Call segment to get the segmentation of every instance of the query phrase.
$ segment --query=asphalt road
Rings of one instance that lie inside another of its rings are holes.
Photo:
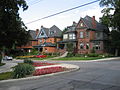
[[[78,65],[80,68],[80,70],[73,72],[51,76],[39,78],[40,79],[25,80],[9,82],[0,82],[0,90],[120,90],[120,60],[112,60],[110,61],[106,61],[88,62],[60,62],[63,63],[68,63]]]

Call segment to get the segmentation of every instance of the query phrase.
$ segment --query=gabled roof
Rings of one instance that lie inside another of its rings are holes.
[[[79,19],[82,20],[84,22],[87,27],[87,28],[92,29],[93,29],[97,30],[102,31],[108,28],[95,20],[96,26],[96,28],[93,28],[92,21],[92,17],[91,17],[87,15],[86,17]]]
[[[63,32],[65,33],[77,31],[76,30],[77,23],[75,22],[74,21],[72,25],[67,27],[67,31]]]
[[[49,30],[49,34],[48,37],[61,37],[62,32],[57,26],[53,25]]]
[[[35,40],[36,38],[36,31],[32,30],[30,30],[28,31],[30,35],[32,40]]]
[[[56,26],[54,25],[50,28],[46,28],[42,26],[40,31],[36,38],[40,38],[51,37],[61,37],[62,33],[62,31]],[[40,37],[40,33],[43,29],[44,31],[46,36],[44,37]]]

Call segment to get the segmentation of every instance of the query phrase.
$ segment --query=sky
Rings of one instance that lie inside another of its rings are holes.
[[[77,24],[81,17],[83,18],[87,15],[93,17],[91,16],[95,16],[96,20],[99,21],[99,19],[102,15],[101,10],[104,9],[99,6],[99,2],[94,3],[90,5],[78,8],[71,11],[66,12],[52,17],[41,20],[38,21],[33,23],[27,24],[28,23],[35,20],[51,15],[59,12],[62,11],[78,6],[94,1],[96,0],[26,0],[27,4],[30,7],[25,11],[23,13],[23,11],[21,8],[19,12],[23,22],[24,22],[28,29],[26,30],[33,30],[40,29],[41,26],[45,26],[43,27],[49,28],[53,26],[54,25],[55,25],[62,30],[66,27],[72,25],[72,24],[74,20]]]

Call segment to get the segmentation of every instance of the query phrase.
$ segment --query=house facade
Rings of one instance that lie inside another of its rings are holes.
[[[38,45],[33,46],[33,47],[38,49],[40,52],[49,53],[53,53],[57,52],[56,43],[57,42],[61,40],[62,38],[61,39],[62,31],[56,26],[54,25],[50,28],[46,28],[42,26],[41,27],[41,28],[37,36],[36,37],[37,41],[38,39]]]
[[[95,20],[95,16],[91,17],[87,16],[83,18],[80,18],[79,22],[77,23],[74,22],[72,26],[67,27],[67,31],[63,34],[63,40],[59,42],[58,43],[59,48],[58,46],[59,51],[62,50],[66,50],[68,48],[67,45],[68,43],[72,43],[73,45],[72,44],[73,48],[73,51],[76,53],[82,54],[86,54],[90,53],[94,51],[97,53],[105,53],[106,51],[107,42],[108,38],[108,30],[105,26],[100,23],[99,23]],[[60,47],[63,46],[63,48]]]

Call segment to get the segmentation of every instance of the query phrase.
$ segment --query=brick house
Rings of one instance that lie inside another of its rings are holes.
[[[46,28],[42,26],[41,27],[41,28],[37,36],[36,37],[37,41],[38,39],[38,45],[35,45],[34,48],[37,48],[40,52],[51,53],[57,52],[56,43],[57,42],[61,40],[62,39],[61,34],[62,36],[62,31],[56,26],[54,25],[50,28]]]
[[[75,21],[72,26],[67,27],[67,31],[63,34],[63,41],[58,42],[59,48],[58,46],[59,50],[61,49],[65,50],[67,47],[67,43],[71,43],[70,42],[73,44],[74,50],[76,53],[83,54],[91,53],[93,50],[97,53],[104,53],[106,52],[106,48],[108,39],[108,28],[107,28],[103,25],[100,23],[99,23],[95,20],[95,16],[91,17],[87,16],[83,18],[80,18],[79,22],[76,25]],[[63,48],[60,47],[63,46]]]
[[[28,52],[29,51],[30,52],[33,47],[33,46],[38,45],[38,39],[37,41],[36,37],[39,31],[38,28],[36,31],[32,30],[30,30],[28,31],[31,37],[29,42],[27,44],[20,47],[17,47],[17,49],[21,49]]]

